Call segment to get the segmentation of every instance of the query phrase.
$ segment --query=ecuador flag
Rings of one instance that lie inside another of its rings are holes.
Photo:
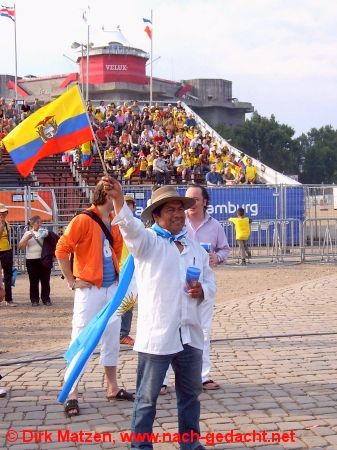
[[[93,139],[93,135],[89,120],[77,85],[71,88],[55,100],[37,110],[17,126],[2,140],[18,171],[25,177],[32,171],[37,161],[53,154],[64,152],[77,146]]]

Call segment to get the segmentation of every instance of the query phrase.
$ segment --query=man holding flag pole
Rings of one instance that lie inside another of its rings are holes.
[[[179,434],[184,437],[180,442],[180,448],[186,450],[205,450],[199,441],[200,429],[200,402],[198,397],[202,390],[201,376],[203,337],[200,315],[200,305],[211,301],[215,294],[216,287],[207,252],[196,242],[188,238],[185,226],[185,210],[195,204],[194,198],[181,197],[173,186],[163,186],[152,193],[150,205],[144,210],[141,216],[142,220],[155,222],[151,228],[145,229],[144,225],[134,218],[124,199],[121,185],[116,180],[105,176],[103,180],[107,197],[112,201],[116,216],[113,223],[118,224],[130,254],[134,257],[136,278],[138,289],[138,311],[137,330],[134,350],[138,352],[137,385],[131,428],[133,439],[131,448],[152,449],[151,435],[156,413],[156,402],[168,367],[171,363],[174,370],[177,401]],[[137,439],[137,435],[142,435],[142,439]],[[189,277],[193,273],[193,280]]]

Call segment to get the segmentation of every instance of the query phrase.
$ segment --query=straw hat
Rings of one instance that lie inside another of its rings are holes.
[[[8,208],[3,204],[0,204],[0,213],[7,212],[8,212]]]
[[[166,185],[159,188],[152,193],[150,205],[146,207],[143,211],[141,215],[141,219],[145,221],[152,220],[152,213],[155,209],[161,205],[170,201],[180,200],[183,204],[184,209],[187,209],[191,207],[195,204],[195,199],[181,196],[179,194],[175,187],[170,185]]]
[[[127,202],[131,202],[135,205],[136,203],[134,198],[128,195],[124,195],[124,201]]]

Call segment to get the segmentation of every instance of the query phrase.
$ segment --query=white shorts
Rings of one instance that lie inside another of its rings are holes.
[[[75,340],[83,329],[90,321],[111,299],[114,296],[117,286],[116,282],[108,288],[98,288],[95,286],[88,288],[76,289],[75,292],[72,325],[72,330],[71,343]],[[120,346],[120,335],[121,319],[119,316],[117,319],[111,320],[108,323],[101,340],[100,364],[104,366],[117,366],[118,357]]]

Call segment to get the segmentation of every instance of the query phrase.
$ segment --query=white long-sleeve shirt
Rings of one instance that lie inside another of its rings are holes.
[[[37,259],[41,258],[42,248],[43,243],[44,239],[48,233],[49,232],[45,229],[41,228],[37,231],[31,230],[25,232],[20,242],[21,243],[27,236],[33,232],[34,235],[36,239],[32,238],[27,242],[26,251],[26,259]],[[40,244],[35,240],[39,239]]]
[[[213,273],[209,266],[209,255],[198,243],[186,237],[183,251],[180,253],[175,243],[159,236],[151,229],[145,229],[144,225],[134,218],[128,207],[125,203],[123,207],[112,223],[118,224],[128,249],[135,259],[135,272],[138,289],[138,316],[137,329],[134,350],[141,352],[155,354],[171,354],[183,350],[183,344],[188,344],[199,349],[203,349],[204,339],[201,324],[201,303],[211,301],[215,295],[216,287]],[[187,266],[197,266],[201,271],[200,280],[204,293],[204,297],[202,301],[189,297],[184,290],[186,272]]]

